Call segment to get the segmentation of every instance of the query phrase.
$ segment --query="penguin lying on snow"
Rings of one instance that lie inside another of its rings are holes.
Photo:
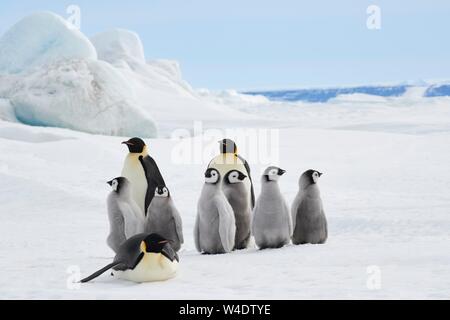
[[[148,209],[145,224],[145,232],[150,233],[156,233],[171,241],[170,244],[175,251],[179,251],[184,241],[182,229],[182,222],[181,217],[173,202],[168,189],[166,186],[158,186],[155,190],[155,195]]]
[[[112,268],[112,274],[117,277],[139,283],[143,282],[160,281],[166,280],[175,276],[177,271],[179,259],[176,253],[169,244],[169,241],[157,234],[140,234],[132,237],[124,242],[120,247],[112,263],[99,270],[88,277],[81,280],[81,283],[89,282],[102,274]]]
[[[324,211],[319,189],[317,185],[318,179],[321,177],[322,173],[314,170],[308,170],[299,178],[299,191],[292,205],[292,216],[294,227],[294,232],[292,238],[293,244],[304,244],[308,243],[315,244],[322,244],[326,242],[328,234],[326,217]]]
[[[292,232],[292,223],[287,204],[280,191],[278,183],[279,178],[286,172],[279,168],[272,166],[266,169],[262,177],[261,193],[256,203],[253,213],[253,219],[252,228],[256,244],[260,249],[271,248],[279,248],[289,243]]]
[[[230,204],[233,210],[236,222],[235,244],[234,249],[238,249],[238,250],[247,248],[250,239],[251,211],[250,203],[248,201],[248,191],[243,182],[247,179],[247,176],[238,170],[233,170],[226,173],[223,183],[223,187],[224,193]]]
[[[195,244],[198,251],[203,253],[212,254],[227,253],[232,251],[234,247],[236,227],[234,214],[231,206],[225,196],[220,185],[221,176],[218,170],[209,168],[205,173],[205,182],[198,204],[198,211],[194,229],[194,234]]]
[[[148,155],[148,148],[143,140],[139,138],[133,138],[129,140],[121,143],[127,145],[129,152],[126,158],[122,172],[122,176],[126,177],[131,182],[131,192],[132,196],[141,209],[144,215],[146,214],[148,207],[152,200],[157,186],[165,184],[164,180],[156,163],[153,158]]]
[[[119,177],[107,182],[112,187],[112,191],[107,198],[107,208],[110,227],[110,232],[107,238],[107,245],[116,253],[123,242],[129,238],[144,231],[144,217],[139,208],[131,196],[130,191],[130,183],[125,177]]]

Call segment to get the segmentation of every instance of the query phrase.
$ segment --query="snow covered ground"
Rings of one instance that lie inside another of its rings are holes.
[[[108,230],[105,199],[110,189],[105,182],[119,174],[126,151],[120,144],[123,138],[87,134],[64,129],[32,127],[0,121],[0,209],[1,215],[0,298],[43,298],[198,299],[398,298],[450,298],[450,169],[450,131],[448,127],[450,104],[445,99],[433,106],[397,106],[388,100],[371,107],[356,103],[340,108],[333,106],[302,106],[280,105],[272,113],[291,115],[289,121],[272,119],[270,127],[279,128],[279,165],[288,171],[281,181],[281,188],[290,203],[297,192],[297,179],[304,170],[314,168],[324,172],[320,185],[329,223],[329,241],[324,245],[288,246],[281,249],[260,251],[254,248],[225,255],[203,256],[195,251],[192,234],[197,202],[203,183],[203,173],[206,163],[179,163],[172,153],[180,142],[166,138],[147,140],[151,153],[157,160],[183,218],[186,243],[181,253],[180,273],[176,279],[160,283],[135,284],[113,279],[106,274],[78,289],[68,289],[69,267],[78,265],[83,276],[108,263],[113,256],[105,241]],[[374,270],[380,270],[380,289],[375,290],[370,285]],[[259,174],[263,166],[257,163],[253,167],[256,189],[259,194]],[[205,148],[215,142],[201,135],[184,141],[201,141]],[[247,127],[259,127],[261,122],[247,122]],[[261,116],[267,117],[268,107],[261,107]],[[240,150],[245,157],[248,150]]]

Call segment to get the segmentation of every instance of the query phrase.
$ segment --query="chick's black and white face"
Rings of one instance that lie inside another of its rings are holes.
[[[322,174],[323,173],[317,172],[319,171],[314,171],[312,174],[312,179],[314,183],[317,183]]]
[[[111,186],[113,190],[113,191],[117,191],[119,187],[119,183],[117,179],[114,179],[113,181],[112,179]]]
[[[281,176],[285,173],[285,170],[281,169],[277,167],[270,167],[265,170],[264,175],[266,177],[267,181],[278,181]]]
[[[214,169],[208,169],[205,173],[205,182],[208,184],[216,184],[218,183],[220,179],[220,175],[218,171]]]
[[[107,182],[111,187],[113,191],[119,193],[123,193],[127,191],[128,190],[129,182],[125,177],[117,177]]]
[[[169,197],[169,189],[168,191],[167,187],[157,187],[155,190],[155,197],[157,197],[164,198]]]
[[[248,177],[241,172],[237,170],[231,170],[227,175],[227,181],[229,184],[233,184],[240,183]]]

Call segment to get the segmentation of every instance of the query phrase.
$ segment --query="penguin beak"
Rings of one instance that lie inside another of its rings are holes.
[[[248,177],[244,174],[242,173],[240,173],[238,178],[240,179],[238,180],[243,180]]]
[[[128,141],[125,141],[120,144],[123,144],[130,146],[133,146],[134,144]]]
[[[279,169],[278,172],[279,175],[281,176],[286,173],[286,171],[282,169]]]
[[[319,177],[320,177],[324,174],[320,172],[318,173]]]
[[[109,181],[106,182],[106,183],[111,186],[112,186],[112,182],[113,180]]]

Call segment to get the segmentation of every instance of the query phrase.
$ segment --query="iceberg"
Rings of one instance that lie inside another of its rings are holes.
[[[188,83],[183,80],[178,62],[164,59],[146,60],[141,40],[135,32],[119,29],[99,33],[90,39],[73,27],[61,17],[50,12],[38,12],[24,18],[16,24],[0,38],[0,120],[23,123],[31,126],[57,127],[97,134],[125,136],[157,137],[160,127],[167,133],[179,127],[192,127],[194,120],[203,121],[211,121],[235,119],[245,120],[245,116],[204,99],[194,91]]]
[[[63,60],[70,59],[96,59],[97,55],[96,51],[90,40],[61,17],[50,12],[38,12],[22,19],[7,31],[0,40],[0,73],[19,73],[38,66],[46,65]]]
[[[108,31],[93,36],[90,40],[97,50],[98,58],[113,64],[114,63],[120,60],[134,60],[137,62],[145,63],[145,58],[143,46],[139,36],[134,32],[122,29],[116,29]]]
[[[10,99],[17,119],[23,123],[36,126],[47,126],[67,128],[92,133],[109,135],[155,137],[157,133],[156,125],[151,117],[142,110],[134,97],[133,89],[122,75],[110,65],[105,62],[92,60],[68,60],[40,69],[27,76]]]

